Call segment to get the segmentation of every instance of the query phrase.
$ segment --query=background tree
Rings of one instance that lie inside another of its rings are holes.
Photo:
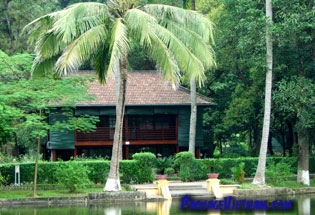
[[[313,133],[315,128],[315,85],[313,81],[309,79],[302,77],[295,77],[297,76],[291,78],[291,80],[283,80],[277,85],[277,89],[274,93],[274,99],[275,105],[278,109],[282,110],[282,113],[286,120],[290,120],[295,119],[296,123],[294,128],[298,135],[299,148],[298,151],[298,163],[297,182],[302,183],[306,185],[310,185],[309,172],[309,151],[310,145],[312,141],[311,137],[311,133]]]
[[[28,23],[37,17],[57,9],[59,8],[58,4],[58,0],[45,1],[43,0],[26,0],[22,1],[18,0],[6,0],[0,2],[0,33],[1,31],[0,37],[1,49],[7,53],[12,54],[24,51],[31,50],[27,43],[27,37],[21,34],[23,27]]]
[[[156,63],[161,70],[165,78],[171,80],[174,87],[180,82],[180,70],[190,78],[194,78],[201,85],[204,75],[204,70],[210,67],[212,62],[208,60],[213,58],[210,44],[212,37],[212,24],[209,19],[197,13],[179,8],[163,5],[147,5],[135,8],[130,0],[126,0],[118,2],[113,1],[109,4],[89,3],[79,3],[57,12],[40,17],[29,24],[26,28],[36,41],[36,56],[33,69],[34,75],[45,72],[56,70],[61,75],[78,69],[84,63],[92,59],[99,80],[102,84],[109,74],[119,74],[119,94],[116,107],[116,121],[110,171],[104,191],[115,191],[120,190],[119,169],[119,149],[122,143],[122,130],[125,102],[125,96],[127,76],[127,58],[131,41],[137,42]]]

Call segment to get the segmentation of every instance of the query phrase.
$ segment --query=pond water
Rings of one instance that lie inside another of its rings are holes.
[[[266,215],[272,215],[279,214],[294,215],[298,214],[305,215],[315,214],[315,195],[313,196],[301,196],[293,198],[285,197],[287,199],[277,198],[277,200],[286,200],[284,201],[292,200],[292,208],[289,210],[269,210],[265,211],[253,210],[204,210],[195,211],[190,209],[181,210],[182,203],[182,199],[174,199],[169,201],[153,202],[126,202],[114,203],[90,204],[86,206],[71,205],[67,206],[41,207],[34,207],[4,208],[4,204],[0,210],[0,215]],[[272,200],[268,200],[270,203]]]

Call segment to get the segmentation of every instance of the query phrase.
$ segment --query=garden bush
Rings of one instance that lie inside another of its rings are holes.
[[[154,164],[156,160],[156,156],[153,153],[149,152],[142,152],[140,153],[136,153],[132,156],[133,158],[136,162],[136,171],[132,173],[136,175],[134,178],[135,183],[142,183],[151,182],[155,179],[153,171]]]
[[[89,172],[88,167],[82,162],[77,162],[70,160],[72,161],[63,162],[59,162],[57,166],[55,174],[58,182],[58,184],[64,185],[68,190],[69,188],[69,192],[73,192],[77,191],[77,189],[91,183],[88,177]]]
[[[206,179],[206,174],[207,174],[202,168],[201,162],[200,162],[194,158],[193,153],[189,152],[180,152],[176,155],[174,163],[175,167],[179,167],[179,178],[183,181],[195,181],[203,179]]]
[[[280,182],[289,180],[293,173],[291,170],[291,164],[284,161],[280,161],[279,163],[274,163],[276,162],[272,161],[267,166],[265,174],[267,184],[268,183],[270,183],[276,185]]]

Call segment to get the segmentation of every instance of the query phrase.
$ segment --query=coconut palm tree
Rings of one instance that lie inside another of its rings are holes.
[[[266,15],[267,19],[266,24],[266,49],[267,51],[266,56],[267,70],[265,84],[265,101],[264,116],[262,136],[261,144],[260,149],[258,165],[257,167],[255,176],[253,180],[252,184],[261,186],[265,186],[265,174],[266,162],[267,150],[269,135],[270,126],[271,108],[272,86],[273,55],[272,36],[271,30],[272,14],[272,0],[266,0]]]
[[[182,73],[195,80],[200,86],[205,77],[204,71],[212,66],[214,54],[211,45],[213,38],[213,24],[209,19],[196,12],[165,5],[154,4],[135,7],[130,0],[111,0],[107,4],[94,2],[84,3],[78,3],[59,11],[42,16],[28,24],[24,29],[30,36],[30,42],[35,44],[36,57],[32,69],[34,76],[56,71],[60,76],[75,71],[84,63],[91,61],[100,82],[105,83],[107,77],[112,74],[119,78],[118,95],[116,109],[116,123],[109,176],[103,191],[120,191],[119,168],[119,160],[122,142],[122,130],[125,105],[125,97],[127,77],[128,54],[131,43],[138,43],[152,60],[156,62],[157,68],[163,73],[165,80],[170,80],[174,87],[178,86]]]

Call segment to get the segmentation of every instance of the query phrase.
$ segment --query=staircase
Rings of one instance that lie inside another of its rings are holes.
[[[206,186],[206,182],[187,182],[183,183],[179,182],[173,182],[171,181],[169,185],[169,189],[172,197],[175,198],[177,198],[187,194],[193,198],[214,198],[214,196],[212,193],[208,192]]]

